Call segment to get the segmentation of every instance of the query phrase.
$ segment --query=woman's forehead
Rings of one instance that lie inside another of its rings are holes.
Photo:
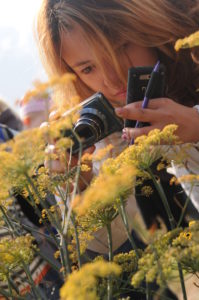
[[[61,32],[61,55],[65,62],[73,69],[73,68],[78,66],[79,65],[83,62],[94,59],[93,49],[92,49],[79,25],[75,25],[70,31],[66,31],[66,30]]]

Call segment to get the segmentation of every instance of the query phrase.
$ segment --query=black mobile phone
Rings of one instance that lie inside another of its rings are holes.
[[[132,67],[128,70],[128,74],[127,91],[126,104],[129,104],[134,102],[141,101],[144,99],[145,92],[153,69],[153,66],[148,66],[146,67]],[[152,99],[157,98],[164,97],[165,94],[166,70],[165,66],[161,63],[160,66],[158,74],[158,81],[157,86],[154,90],[152,95],[151,96]],[[125,123],[125,127],[135,127],[136,121],[137,120],[130,120],[126,119],[124,125]],[[147,123],[139,123],[139,127],[147,126],[149,124]]]

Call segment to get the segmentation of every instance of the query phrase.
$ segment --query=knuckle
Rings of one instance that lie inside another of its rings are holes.
[[[172,101],[171,99],[167,98],[162,98],[162,104],[166,106],[170,106]]]
[[[123,109],[123,114],[122,114],[124,118],[130,118],[131,114],[131,110],[128,106],[128,108],[126,107],[124,108]]]
[[[150,130],[148,129],[146,128],[148,127],[144,127],[140,129],[140,136],[143,135],[147,135],[148,134]]]
[[[140,109],[140,103],[139,102],[135,102],[134,105],[135,110],[136,109]]]

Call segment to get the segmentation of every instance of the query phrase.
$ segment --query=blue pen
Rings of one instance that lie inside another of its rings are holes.
[[[150,79],[147,86],[144,98],[142,104],[142,109],[147,108],[148,104],[152,94],[153,94],[154,90],[156,87],[157,82],[156,79],[157,78],[156,76],[159,71],[159,67],[160,63],[159,60],[154,67],[152,71]],[[138,128],[140,123],[137,120],[135,127],[136,128]],[[130,145],[134,144],[134,139],[132,139]]]

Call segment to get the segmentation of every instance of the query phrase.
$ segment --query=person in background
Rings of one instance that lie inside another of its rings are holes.
[[[48,118],[50,113],[52,109],[53,103],[49,96],[48,97],[46,96],[38,95],[31,98],[30,98],[28,102],[24,103],[23,98],[20,102],[20,113],[21,119],[24,125],[24,129],[29,129],[39,127],[43,122],[48,121]]]
[[[17,114],[18,113],[15,113],[13,109],[6,104],[6,102],[0,99],[0,124],[5,124],[10,128],[15,130],[16,131],[21,131],[23,127],[23,123],[20,118]]]
[[[35,241],[43,256],[47,257],[56,264],[58,268],[62,266],[58,261],[54,259],[54,253],[57,249],[52,245],[46,242],[43,237],[44,226],[39,223],[39,216],[37,216],[33,208],[23,196],[23,195],[13,189],[11,192],[13,199],[12,205],[8,209],[8,213],[13,220],[19,222],[21,225],[21,234],[25,235],[29,232],[35,237]],[[59,289],[63,283],[58,273],[52,269],[46,261],[40,255],[35,255],[34,260],[30,263],[29,268],[32,278],[37,285],[38,283],[45,296],[52,300],[59,298]],[[22,120],[19,117],[2,99],[0,102],[0,143],[5,142],[14,137],[15,134],[20,133],[24,128]],[[28,127],[39,127],[42,122],[46,120],[44,101],[36,101],[34,98],[34,102],[30,102],[23,106],[23,117],[29,117],[29,122],[25,125]],[[21,269],[14,273],[15,282],[21,294],[27,293],[26,299],[35,300],[34,296],[29,293],[30,289],[28,283],[24,282],[25,273]],[[0,240],[5,237],[9,238],[11,233],[5,228],[0,226]],[[6,291],[8,288],[7,283],[0,281],[0,288]],[[1,140],[1,129],[4,128],[4,135]],[[0,294],[0,300],[6,299]],[[48,199],[49,201],[53,201],[53,199]],[[30,228],[30,231],[26,228]]]

